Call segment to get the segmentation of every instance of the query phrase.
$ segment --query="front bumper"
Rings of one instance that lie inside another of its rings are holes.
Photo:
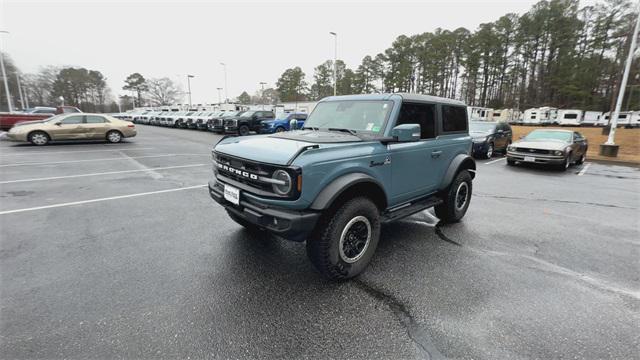
[[[313,230],[321,214],[319,212],[307,211],[298,211],[281,208],[270,207],[252,202],[248,201],[241,196],[239,205],[232,204],[224,198],[224,184],[215,180],[211,180],[208,185],[211,198],[223,206],[226,210],[247,221],[286,239],[300,242],[306,240],[309,235]]]
[[[488,149],[488,144],[485,140],[485,142],[474,142],[473,145],[472,150],[472,154],[474,157],[478,155],[485,155]]]
[[[558,165],[563,164],[565,160],[565,156],[561,156],[540,154],[534,154],[515,152],[511,151],[507,151],[507,159],[510,160],[519,161],[525,163],[549,164]],[[532,157],[535,161],[525,161],[525,157]]]

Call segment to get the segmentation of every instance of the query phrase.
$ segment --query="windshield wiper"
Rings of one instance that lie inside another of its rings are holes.
[[[328,131],[333,131],[346,132],[352,135],[356,136],[356,131],[351,129],[341,128],[328,128]]]

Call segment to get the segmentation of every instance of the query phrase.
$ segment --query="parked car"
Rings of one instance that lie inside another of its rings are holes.
[[[218,113],[214,112],[208,112],[204,111],[206,112],[201,112],[199,115],[195,117],[196,128],[199,130],[207,130],[209,121],[213,119],[213,117]]]
[[[50,141],[65,140],[96,140],[103,139],[109,142],[118,143],[124,138],[136,136],[136,130],[135,125],[131,122],[118,119],[104,114],[75,113],[58,115],[42,121],[35,121],[22,123],[11,128],[8,134],[9,139],[17,141],[28,141],[35,145],[39,146],[48,144]]]
[[[508,147],[512,142],[512,130],[510,125],[506,123],[474,121],[470,122],[469,132],[473,140],[473,144],[472,153],[475,158],[491,158],[496,150],[505,153],[506,153]]]
[[[291,120],[295,119],[297,124],[296,128],[301,129],[304,125],[305,119],[306,121],[308,115],[305,113],[280,113],[275,119],[271,120],[263,120],[261,126],[260,133],[270,133],[281,132],[290,130],[290,124]]]
[[[0,113],[0,130],[8,130],[16,124],[21,122],[30,121],[34,121],[43,120],[51,117],[54,115],[48,111],[44,112],[22,113]],[[82,112],[78,108],[71,106],[61,106],[56,108],[55,114],[78,113]]]
[[[248,111],[244,112],[238,116],[224,120],[224,129],[225,133],[236,133],[241,136],[249,135],[250,131],[260,132],[262,128],[262,121],[265,120],[275,119],[275,114],[271,111],[264,111],[260,110],[258,111]]]
[[[209,130],[214,132],[217,133],[223,133],[225,129],[224,126],[224,121],[229,118],[232,118],[238,116],[242,114],[242,111],[225,111],[224,113],[213,119],[209,128]]]
[[[465,104],[455,100],[415,94],[371,94],[331,97],[321,100],[310,115],[301,131],[279,133],[267,136],[223,138],[213,149],[214,179],[209,182],[210,197],[225,208],[230,218],[246,228],[254,230],[263,229],[290,240],[306,241],[307,254],[317,270],[329,279],[346,279],[357,275],[365,269],[377,248],[382,223],[393,221],[432,207],[442,223],[461,221],[469,206],[476,165],[469,153],[472,142],[468,132],[468,118]]]
[[[518,163],[533,163],[553,166],[563,171],[567,169],[573,164],[581,164],[585,161],[588,148],[588,144],[587,139],[578,132],[569,130],[551,129],[539,129],[531,132],[520,140],[515,142],[508,147],[507,156],[507,165],[514,165]]]

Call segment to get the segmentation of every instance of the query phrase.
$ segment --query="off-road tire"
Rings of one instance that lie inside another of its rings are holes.
[[[379,240],[381,224],[380,219],[380,210],[371,200],[365,197],[356,197],[344,203],[335,210],[331,209],[321,218],[312,235],[307,241],[306,246],[307,254],[314,267],[325,277],[331,280],[342,280],[351,278],[361,273],[367,266],[375,252]],[[357,225],[366,224],[363,220],[365,217],[369,224],[367,235],[368,241],[362,246],[362,250],[354,257],[352,262],[345,261],[343,257],[346,251],[340,252],[341,238],[347,238],[351,230]]]
[[[472,189],[472,178],[470,174],[467,170],[461,170],[455,177],[453,181],[443,194],[443,203],[439,204],[434,207],[436,216],[444,223],[454,223],[460,221],[465,215],[471,201]],[[461,193],[464,192],[465,199],[463,204],[461,206],[459,196],[463,194]]]
[[[34,131],[28,135],[28,139],[31,144],[38,146],[42,146],[47,145],[50,140],[50,138],[48,134],[42,131]]]
[[[251,232],[259,232],[263,231],[260,227],[250,222],[249,222],[242,218],[237,216],[233,213],[232,212],[227,210],[228,215],[233,221],[242,226],[247,230]]]

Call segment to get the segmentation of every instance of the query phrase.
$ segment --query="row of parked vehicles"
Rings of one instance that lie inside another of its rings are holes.
[[[611,120],[611,113],[607,112],[603,113],[598,111],[585,111],[577,109],[560,109],[552,107],[547,107],[531,108],[521,112],[516,109],[495,109],[479,107],[468,107],[468,112],[470,121],[490,121],[521,125],[536,125],[583,126],[608,126]],[[626,111],[619,113],[617,120],[617,127],[640,127],[640,111]]]
[[[244,136],[253,132],[258,133],[273,133],[291,130],[292,123],[295,128],[302,128],[308,114],[292,112],[276,114],[271,110],[223,111],[156,111],[150,110],[136,113],[119,114],[115,116],[140,124],[187,129],[207,130],[218,133],[232,133]]]

